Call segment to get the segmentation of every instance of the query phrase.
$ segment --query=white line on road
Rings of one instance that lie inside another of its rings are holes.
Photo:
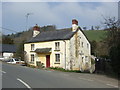
[[[0,70],[0,72],[5,73],[7,72]]]
[[[33,89],[26,83],[22,80],[18,78],[16,79],[25,85],[25,86],[31,90]]]
[[[90,81],[95,81],[90,79],[84,78],[79,77],[79,79]]]
[[[107,84],[105,85],[111,86],[117,88],[119,87],[111,84]]]

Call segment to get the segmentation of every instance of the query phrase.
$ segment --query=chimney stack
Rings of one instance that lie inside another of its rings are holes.
[[[72,31],[75,32],[77,30],[78,26],[78,21],[75,19],[73,19],[72,22]]]
[[[40,32],[40,27],[36,24],[33,28],[33,37],[36,37]]]

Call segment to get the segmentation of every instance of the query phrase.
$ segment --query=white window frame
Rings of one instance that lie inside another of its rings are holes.
[[[85,61],[88,62],[88,56],[85,56]]]
[[[84,47],[84,42],[83,43],[82,41],[81,46]]]
[[[87,42],[87,47],[89,50],[89,44]]]
[[[35,47],[35,44],[31,44],[31,51],[34,51]]]
[[[57,53],[55,55],[55,62],[60,62],[60,55],[61,54]]]
[[[35,60],[35,55],[33,54],[31,54],[31,62],[34,62]]]
[[[55,50],[60,50],[60,42],[55,42]]]

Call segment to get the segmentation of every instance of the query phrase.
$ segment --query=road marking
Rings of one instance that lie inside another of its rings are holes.
[[[105,85],[111,86],[117,88],[119,87],[111,84],[107,84]]]
[[[31,90],[33,89],[26,83],[22,80],[18,78],[16,79],[25,85],[25,86]]]
[[[94,81],[94,80],[83,78],[79,77],[79,79],[90,81]]]
[[[7,72],[0,70],[0,72],[5,73]]]

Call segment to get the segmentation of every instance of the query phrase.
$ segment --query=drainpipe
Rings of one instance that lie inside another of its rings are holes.
[[[66,69],[66,42],[67,41],[63,40],[65,43],[65,71]]]

